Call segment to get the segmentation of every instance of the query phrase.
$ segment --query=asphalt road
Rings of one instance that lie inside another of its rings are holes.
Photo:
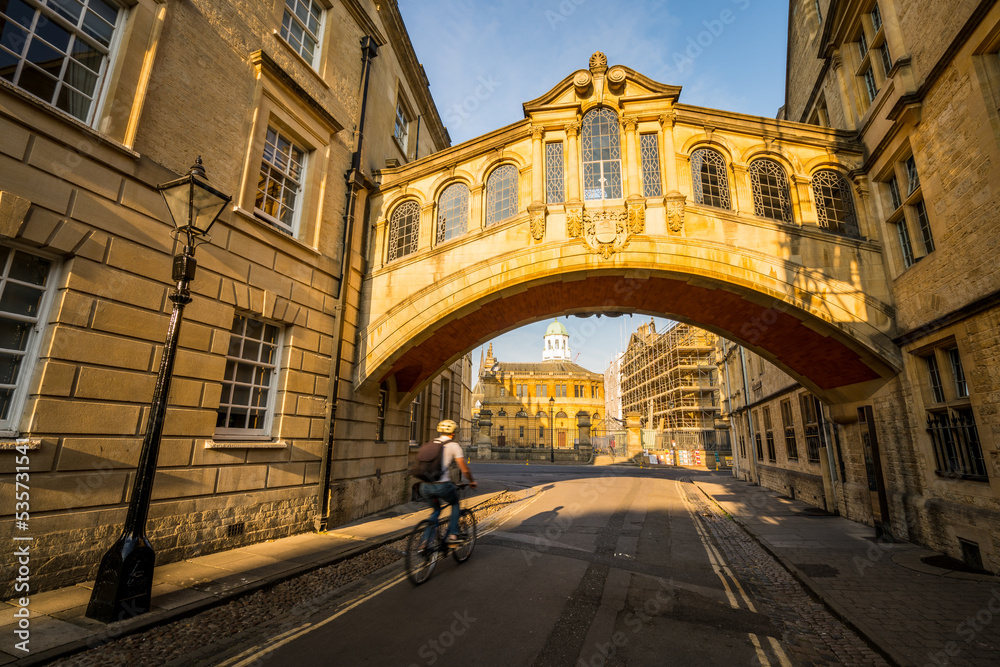
[[[539,492],[482,532],[472,557],[462,565],[450,559],[440,562],[430,581],[416,588],[403,577],[400,562],[374,575],[351,598],[334,601],[303,625],[259,643],[252,658],[233,664],[276,665],[728,665],[791,664],[780,641],[780,626],[759,610],[747,588],[737,581],[696,516],[696,508],[685,494],[694,488],[682,479],[689,473],[673,470],[490,464],[476,467],[477,477],[505,482],[513,488],[532,487]]]

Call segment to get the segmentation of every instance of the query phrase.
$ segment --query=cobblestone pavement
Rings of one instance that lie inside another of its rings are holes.
[[[184,666],[210,662],[210,658],[246,643],[248,636],[274,635],[302,623],[310,616],[365,584],[361,580],[402,558],[405,540],[399,540],[336,564],[324,567],[195,615],[139,633],[112,640],[100,646],[51,663],[55,665],[81,667],[129,667],[136,664],[138,655],[142,664],[167,666],[172,665]],[[479,522],[515,502],[518,498],[510,492],[505,492],[474,508]]]
[[[798,665],[851,665],[880,666],[889,664],[886,660],[807,593],[791,574],[716,505],[707,501],[703,494],[691,484],[683,484],[684,490],[733,572],[753,599],[774,622],[784,630],[781,639]]]

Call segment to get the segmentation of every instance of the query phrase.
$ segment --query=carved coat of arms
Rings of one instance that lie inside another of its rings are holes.
[[[583,215],[584,238],[587,244],[605,259],[609,259],[611,255],[625,247],[628,242],[629,234],[627,213],[625,209],[613,209],[611,210],[585,211]]]

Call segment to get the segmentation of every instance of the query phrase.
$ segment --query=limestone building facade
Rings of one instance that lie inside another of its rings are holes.
[[[379,494],[403,497],[406,439],[388,437],[390,429],[405,430],[406,405],[378,412],[376,399],[355,400],[350,381],[367,236],[363,224],[376,170],[445,148],[450,143],[394,2],[359,0],[242,0],[35,2],[3,3],[0,66],[0,259],[2,270],[3,379],[0,388],[0,461],[4,517],[13,514],[16,447],[30,460],[33,591],[87,579],[122,526],[166,330],[172,254],[178,251],[157,185],[183,174],[200,154],[212,185],[234,198],[197,252],[199,267],[181,330],[148,529],[159,563],[341,522],[382,507]],[[436,409],[461,414],[468,387],[461,360],[448,371],[446,399],[441,403],[441,379],[430,382]]]
[[[568,331],[557,319],[550,324],[543,338],[542,362],[503,362],[494,357],[491,344],[480,373],[479,382],[474,392],[478,406],[478,416],[489,410],[491,423],[490,435],[493,447],[513,447],[569,449],[588,444],[591,427],[602,419],[605,402],[604,376],[581,367],[572,360]]]
[[[830,417],[842,425],[843,464],[836,456],[832,462],[871,497],[868,519],[883,523],[890,533],[925,544],[995,572],[1000,566],[1000,422],[995,406],[1000,398],[1000,339],[995,335],[1000,318],[1000,275],[996,270],[996,214],[1000,201],[1000,97],[1000,6],[991,1],[944,3],[924,0],[902,3],[869,0],[846,2],[791,0],[789,18],[789,55],[786,98],[780,117],[853,131],[866,149],[858,186],[876,222],[872,229],[883,245],[885,270],[890,280],[897,328],[892,340],[902,350],[903,372],[869,401],[833,407]]]

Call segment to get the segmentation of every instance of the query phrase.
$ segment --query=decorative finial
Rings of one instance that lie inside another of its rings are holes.
[[[200,178],[207,178],[205,170],[203,166],[202,157],[199,155],[189,171],[189,174],[202,177]]]
[[[606,68],[607,64],[607,58],[605,54],[597,50],[591,57],[589,62],[589,66],[591,70],[602,68]]]

